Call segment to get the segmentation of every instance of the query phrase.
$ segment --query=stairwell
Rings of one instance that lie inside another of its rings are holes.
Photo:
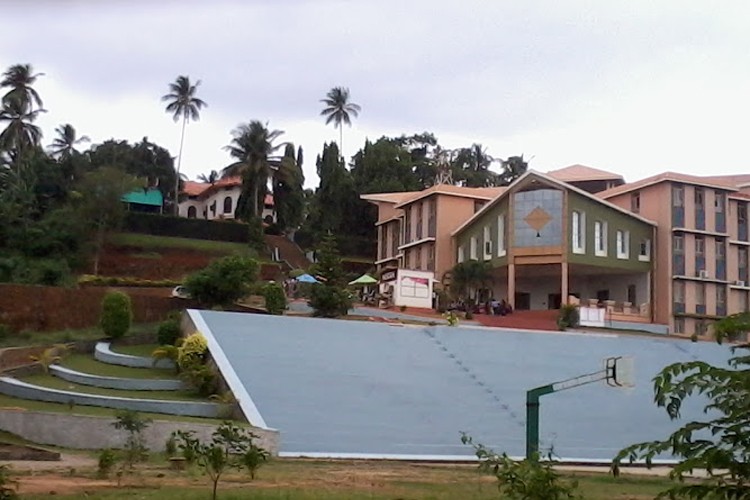
[[[295,243],[284,236],[274,235],[264,235],[265,244],[273,256],[275,253],[275,249],[278,249],[278,261],[283,264],[286,264],[287,271],[294,269],[307,269],[311,264],[300,247]]]

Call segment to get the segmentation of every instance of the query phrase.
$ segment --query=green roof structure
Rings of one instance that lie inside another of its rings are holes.
[[[122,197],[122,201],[132,204],[146,205],[150,206],[161,207],[163,206],[163,197],[161,192],[157,189],[138,189],[126,194]]]

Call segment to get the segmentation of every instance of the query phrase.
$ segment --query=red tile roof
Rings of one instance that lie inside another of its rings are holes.
[[[466,187],[443,184],[439,184],[415,193],[410,197],[404,199],[396,204],[396,208],[400,208],[404,206],[408,205],[433,194],[440,194],[452,196],[490,200],[503,193],[508,188],[504,187],[484,187],[478,188]]]
[[[184,181],[183,193],[187,194],[190,196],[207,196],[212,192],[221,188],[240,186],[242,183],[242,179],[238,176],[234,176],[234,177],[220,178],[214,184],[191,181]]]
[[[546,175],[555,179],[566,182],[609,180],[625,180],[622,176],[618,174],[578,164],[547,172]]]

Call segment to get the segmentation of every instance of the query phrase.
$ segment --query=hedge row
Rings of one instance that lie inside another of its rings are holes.
[[[117,277],[89,275],[83,275],[78,278],[78,284],[84,286],[108,286],[131,287],[174,287],[180,285],[180,281],[166,279],[160,280],[152,280],[133,277]]]
[[[201,219],[191,219],[173,216],[133,212],[128,212],[124,224],[124,229],[129,232],[165,236],[243,243],[248,243],[248,228],[246,224],[233,221],[217,221]]]

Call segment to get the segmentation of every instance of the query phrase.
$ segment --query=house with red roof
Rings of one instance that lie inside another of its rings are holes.
[[[189,218],[197,218],[211,220],[230,220],[235,219],[235,213],[241,192],[242,180],[240,176],[221,178],[212,183],[189,181],[184,182],[179,205],[179,216]],[[264,223],[269,225],[276,222],[276,216],[273,195],[269,193],[265,195],[263,210],[261,214]]]

